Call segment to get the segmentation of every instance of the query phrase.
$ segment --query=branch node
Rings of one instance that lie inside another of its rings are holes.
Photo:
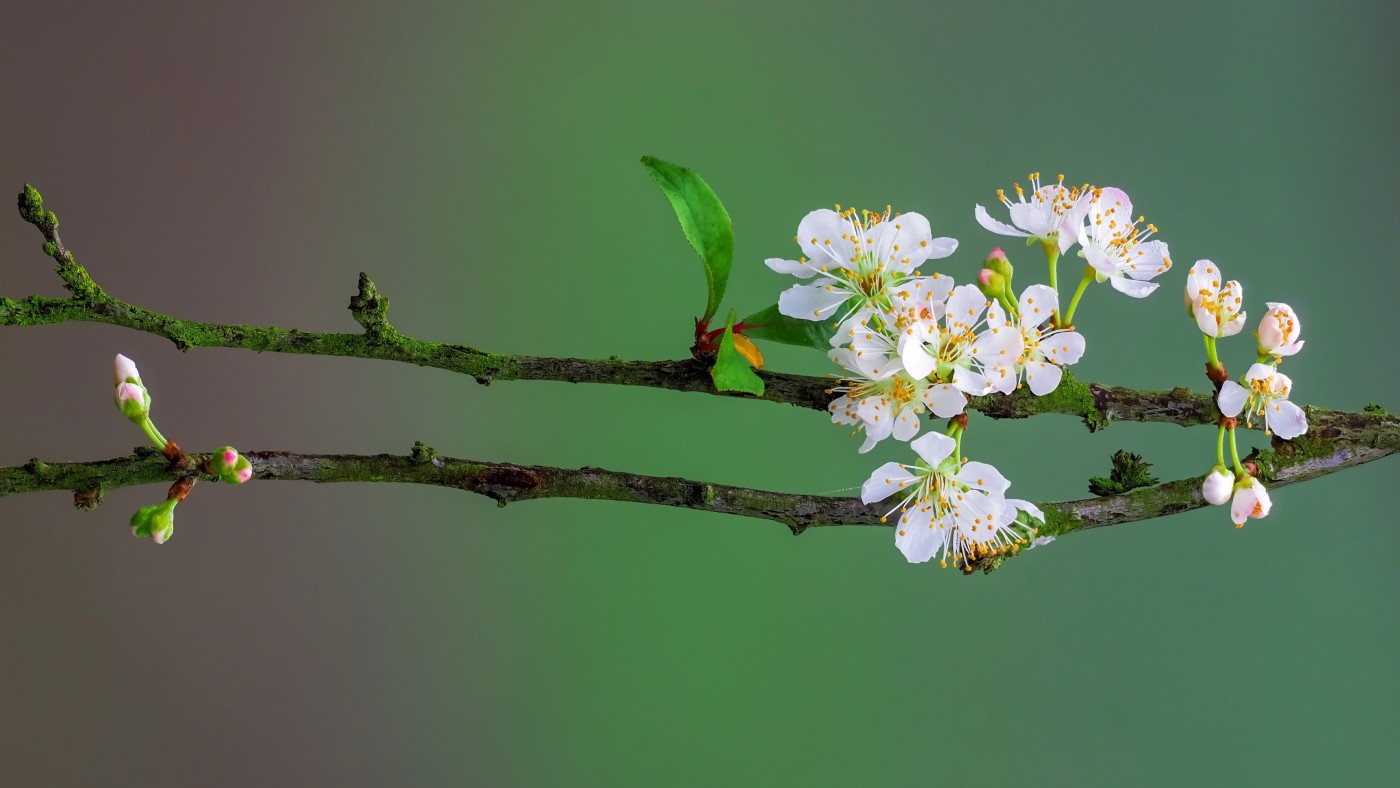
[[[74,491],[74,507],[81,511],[90,511],[98,507],[102,501],[104,496],[104,490],[100,487],[90,489]]]

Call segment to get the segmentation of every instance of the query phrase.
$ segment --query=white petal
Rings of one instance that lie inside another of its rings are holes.
[[[926,258],[930,260],[937,259],[942,259],[950,256],[955,253],[958,247],[958,241],[950,237],[936,237],[931,240],[929,253]]]
[[[828,404],[828,410],[831,414],[833,423],[839,425],[850,425],[859,423],[859,418],[856,412],[856,402],[845,394]]]
[[[972,349],[973,358],[985,367],[999,365],[1014,364],[1020,357],[1024,349],[1024,343],[1022,332],[1014,326],[1009,327],[1005,325],[1005,321],[989,321],[990,327],[977,336]]]
[[[1091,211],[1103,216],[1118,220],[1122,225],[1132,221],[1133,204],[1125,191],[1115,187],[1107,187],[1102,189],[1099,197],[1095,201]]]
[[[869,243],[879,261],[885,263],[890,271],[908,272],[928,258],[933,251],[932,244],[933,240],[928,220],[919,213],[905,213],[887,219],[872,229],[869,235]]]
[[[1231,520],[1237,525],[1243,524],[1255,509],[1256,497],[1254,493],[1254,486],[1240,486],[1236,487],[1231,504]]]
[[[1238,334],[1245,324],[1246,316],[1246,312],[1240,312],[1228,321],[1221,331],[1220,337],[1228,337]]]
[[[1245,379],[1252,382],[1258,380],[1266,380],[1277,374],[1276,368],[1271,365],[1262,363],[1253,363],[1245,375]]]
[[[1272,354],[1281,357],[1294,355],[1302,349],[1305,341],[1299,341],[1295,342],[1278,347],[1271,351]]]
[[[1213,313],[1202,304],[1198,306],[1195,312],[1195,317],[1199,330],[1204,334],[1211,337],[1217,337],[1219,328],[1217,320]]]
[[[946,538],[947,532],[932,520],[932,512],[918,507],[907,512],[896,522],[896,545],[909,563],[922,563],[931,559],[939,550]]]
[[[816,321],[827,319],[833,315],[839,307],[847,301],[851,295],[848,291],[823,284],[795,285],[782,293],[779,298],[779,310],[781,314],[795,318]]]
[[[985,376],[980,373],[967,369],[959,368],[954,371],[952,383],[955,387],[968,394],[975,396],[982,396],[993,390],[991,384]]]
[[[911,377],[917,380],[925,379],[934,371],[937,365],[937,360],[926,351],[926,346],[920,337],[916,334],[912,336],[907,334],[901,337],[901,347],[900,358],[904,368]]]
[[[1019,499],[1008,499],[1005,501],[1016,509],[1026,512],[1032,519],[1043,523],[1045,518],[1041,509],[1031,502]]]
[[[1019,378],[1017,370],[1013,363],[997,364],[985,367],[983,373],[993,390],[1005,394],[1011,394],[1014,390]]]
[[[794,275],[803,279],[808,279],[817,274],[818,266],[809,261],[805,262],[795,261],[778,258],[770,258],[764,261],[768,267],[778,273]]]
[[[978,323],[978,319],[986,307],[987,299],[975,285],[969,284],[954,288],[948,301],[946,321],[950,329],[959,324],[964,328],[970,328]]]
[[[910,442],[910,447],[931,467],[935,468],[955,450],[956,442],[952,437],[936,432],[930,432]]]
[[[897,441],[908,441],[919,433],[921,426],[919,416],[907,407],[902,409],[896,414],[892,435]]]
[[[1110,282],[1115,289],[1127,295],[1137,298],[1144,298],[1158,288],[1158,283],[1139,281],[1122,276],[1114,276],[1110,278]]]
[[[1002,235],[1016,237],[1028,237],[1030,234],[1010,225],[1003,223],[989,215],[986,209],[980,203],[975,210],[975,218],[982,227],[990,232]]]
[[[1077,363],[1082,357],[1085,351],[1085,338],[1077,332],[1072,331],[1056,332],[1041,340],[1039,347],[1047,360],[1060,365],[1071,365]]]
[[[1022,325],[1029,327],[1038,326],[1050,318],[1053,312],[1058,309],[1058,301],[1056,291],[1048,286],[1038,284],[1027,287],[1022,293],[1018,305]]]
[[[1027,385],[1036,396],[1043,396],[1055,390],[1061,381],[1063,374],[1059,367],[1051,363],[1034,361],[1028,361],[1025,366],[1025,370]]]
[[[909,492],[919,480],[897,462],[888,462],[876,469],[861,488],[861,499],[863,503],[868,504],[883,500],[900,491]]]
[[[957,480],[973,488],[985,491],[998,496],[1003,495],[1011,483],[994,467],[986,463],[973,461],[966,463],[963,467],[955,476]]]
[[[1250,391],[1233,380],[1226,380],[1217,396],[1217,404],[1220,411],[1223,415],[1233,418],[1238,416],[1248,398]]]
[[[1266,413],[1268,427],[1274,434],[1283,439],[1290,440],[1304,434],[1308,428],[1306,416],[1303,410],[1291,402],[1283,401],[1270,404]]]
[[[1152,240],[1140,244],[1130,252],[1123,270],[1126,275],[1137,280],[1149,280],[1170,269],[1167,243],[1160,241]]]
[[[964,412],[967,400],[966,395],[951,384],[935,384],[925,391],[921,398],[925,405],[937,416],[941,418],[950,418]]]
[[[851,221],[828,209],[820,209],[807,214],[800,222],[796,237],[805,255],[817,266],[835,266],[850,267],[850,258],[854,255],[853,228]]]

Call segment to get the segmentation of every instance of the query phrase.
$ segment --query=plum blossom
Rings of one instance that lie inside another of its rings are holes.
[[[868,505],[898,495],[898,502],[886,515],[902,511],[896,526],[896,545],[910,563],[923,563],[942,553],[941,564],[946,567],[949,557],[965,566],[976,556],[1018,548],[1028,538],[1016,526],[1018,509],[1003,497],[1009,483],[993,466],[979,462],[963,462],[953,454],[958,442],[946,435],[931,432],[909,443],[920,458],[914,465],[890,462],[877,469],[862,486],[861,500]]]
[[[1004,190],[997,189],[998,200],[1007,207],[1011,221],[1010,225],[993,218],[980,203],[975,207],[975,219],[988,231],[1001,235],[1026,238],[1058,247],[1059,253],[1063,253],[1078,240],[1078,229],[1088,205],[1089,187],[1064,187],[1064,174],[1059,175],[1056,184],[1041,185],[1039,172],[1028,175],[1031,187],[1030,200],[1019,184],[1012,184],[1018,196],[1014,202],[1007,198]]]
[[[1224,382],[1218,396],[1218,403],[1221,413],[1230,417],[1236,417],[1243,411],[1250,427],[1255,416],[1262,416],[1266,430],[1288,441],[1303,434],[1308,430],[1306,415],[1302,409],[1287,400],[1292,388],[1292,380],[1269,364],[1257,363],[1250,367],[1245,377],[1248,388],[1232,380]]]
[[[1271,509],[1271,500],[1266,488],[1260,481],[1246,474],[1235,484],[1233,499],[1231,503],[1231,517],[1237,528],[1242,527],[1248,518],[1260,519],[1268,515]]]
[[[1127,194],[1118,188],[1093,189],[1086,222],[1078,228],[1078,240],[1082,247],[1081,254],[1095,271],[1098,282],[1107,281],[1120,292],[1138,298],[1148,296],[1159,284],[1148,281],[1172,267],[1165,242],[1149,239],[1157,230],[1151,223],[1139,227],[1144,217],[1132,218],[1132,204]]]
[[[841,395],[827,405],[834,424],[856,426],[854,434],[863,431],[866,437],[859,451],[864,454],[890,435],[901,441],[908,441],[920,431],[920,413],[926,408],[932,410],[936,401],[927,380],[912,378],[905,373],[898,360],[882,343],[890,343],[884,335],[872,330],[862,331],[854,340],[851,347],[835,349],[828,355],[846,371],[839,384],[829,389],[829,393]]]
[[[1278,359],[1296,354],[1305,343],[1299,339],[1301,324],[1294,310],[1286,303],[1267,302],[1268,310],[1261,321],[1257,334],[1259,356],[1271,355]]]
[[[1232,280],[1221,284],[1222,274],[1211,260],[1198,260],[1190,270],[1185,291],[1186,307],[1201,331],[1208,337],[1220,338],[1236,335],[1244,325],[1246,313],[1242,310],[1242,288],[1239,282]]]
[[[1026,288],[1020,296],[1016,313],[1008,316],[996,302],[988,307],[988,329],[981,334],[974,345],[973,353],[984,366],[984,374],[995,391],[1010,394],[1023,378],[1035,395],[1043,396],[1057,389],[1063,375],[1062,366],[1072,365],[1081,359],[1085,349],[1085,339],[1076,331],[1050,328],[1046,323],[1058,309],[1057,293],[1053,288],[1037,284]]]
[[[980,370],[981,364],[974,356],[972,350],[980,329],[985,327],[984,313],[990,303],[974,284],[954,287],[945,303],[932,305],[921,310],[908,321],[898,319],[897,326],[900,330],[895,347],[906,372],[915,379],[934,377],[936,382],[931,387],[934,413],[941,417],[951,417],[964,411],[967,395],[984,395],[992,389]]]
[[[791,274],[801,279],[817,279],[816,283],[795,285],[779,297],[779,312],[790,317],[815,321],[835,317],[839,323],[863,309],[878,312],[888,308],[890,291],[915,272],[916,267],[927,260],[947,257],[957,249],[956,239],[933,236],[927,218],[917,213],[891,214],[889,207],[882,213],[863,212],[858,219],[854,209],[841,211],[822,209],[811,212],[801,220],[795,238],[804,255],[795,261],[773,257],[765,262],[775,272]]]

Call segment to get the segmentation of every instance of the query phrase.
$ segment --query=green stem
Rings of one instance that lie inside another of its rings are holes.
[[[1237,476],[1243,476],[1248,475],[1246,470],[1243,467],[1240,459],[1236,442],[1235,428],[1229,428],[1230,446],[1232,460],[1235,472]]]
[[[1217,354],[1216,342],[1216,338],[1209,335],[1203,334],[1203,338],[1208,359],[1212,367],[1218,368],[1220,364]]]
[[[139,425],[157,449],[164,451],[168,444],[168,440],[159,432],[153,423],[149,418],[145,418]]]
[[[1223,468],[1225,463],[1224,458],[1224,440],[1226,428],[1223,425],[1218,428],[1217,441],[1217,465]]]
[[[1073,318],[1080,300],[1090,283],[1094,282],[1095,276],[1094,270],[1091,266],[1086,266],[1085,273],[1076,289],[1064,318],[1063,323],[1068,326],[1073,326]]]
[[[1049,286],[1058,293],[1057,278],[1057,265],[1060,253],[1058,242],[1049,242],[1042,240],[1041,245],[1047,259],[1049,270]],[[1058,310],[1052,316],[1052,325],[1059,326],[1060,322]]]

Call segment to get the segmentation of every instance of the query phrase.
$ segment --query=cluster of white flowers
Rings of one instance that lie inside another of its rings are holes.
[[[868,504],[895,498],[896,545],[911,563],[939,559],[966,567],[979,558],[1053,540],[1037,533],[1044,514],[1030,503],[1005,497],[1010,483],[993,466],[961,456],[969,397],[1010,394],[1023,387],[1040,397],[1059,387],[1066,367],[1081,360],[1086,342],[1071,321],[1089,284],[1107,282],[1118,292],[1141,299],[1159,287],[1155,279],[1172,267],[1167,244],[1155,238],[1157,227],[1134,214],[1132,201],[1121,188],[1065,185],[1063,175],[1048,185],[1032,172],[1029,191],[1014,184],[1015,199],[996,191],[1011,220],[1003,223],[978,204],[973,216],[987,231],[1039,244],[1049,264],[1049,282],[1012,291],[1012,265],[1000,248],[992,250],[973,282],[958,285],[949,274],[921,269],[956,252],[957,240],[936,236],[922,214],[818,209],[802,219],[794,239],[804,255],[795,260],[776,258],[765,261],[772,270],[807,280],[780,294],[778,311],[789,317],[832,325],[830,357],[842,369],[829,408],[833,422],[865,436],[859,450],[866,453],[887,438],[909,443],[918,457],[913,464],[887,462],[862,485],[861,498]],[[1203,495],[1214,504],[1232,500],[1235,523],[1269,513],[1268,491],[1240,464],[1234,444],[1233,417],[1259,418],[1271,433],[1289,440],[1307,429],[1305,413],[1287,400],[1293,383],[1275,369],[1281,359],[1301,349],[1298,318],[1286,304],[1271,303],[1258,332],[1258,359],[1240,383],[1228,381],[1215,353],[1215,340],[1240,333],[1246,319],[1240,283],[1224,281],[1216,264],[1202,259],[1190,271],[1185,292],[1187,310],[1203,334],[1223,420],[1217,443],[1218,464],[1203,483]],[[1056,261],[1077,245],[1086,270],[1065,312],[1056,285]],[[925,417],[949,420],[946,432],[921,433]],[[1223,437],[1229,428],[1235,471],[1224,468]]]
[[[1217,463],[1202,483],[1202,496],[1211,504],[1222,505],[1230,501],[1232,521],[1240,528],[1248,518],[1263,518],[1271,511],[1271,500],[1264,484],[1252,476],[1239,460],[1233,421],[1243,413],[1249,428],[1256,417],[1262,421],[1267,433],[1289,441],[1305,433],[1308,427],[1305,411],[1288,400],[1293,386],[1292,379],[1276,370],[1284,357],[1296,354],[1302,348],[1300,320],[1288,304],[1270,302],[1257,331],[1257,359],[1244,376],[1245,385],[1225,378],[1216,353],[1215,340],[1240,333],[1245,322],[1242,285],[1234,280],[1224,282],[1219,268],[1210,260],[1200,260],[1192,267],[1184,293],[1188,314],[1194,318],[1205,339],[1210,363],[1221,372],[1216,402],[1223,417],[1217,440]],[[1229,433],[1233,470],[1225,466],[1223,439]]]
[[[927,218],[919,214],[837,209],[813,211],[801,220],[795,240],[804,255],[795,260],[775,258],[765,261],[772,270],[813,282],[794,285],[779,297],[779,311],[789,317],[832,324],[830,357],[843,370],[829,408],[833,422],[865,435],[859,451],[867,452],[888,437],[909,442],[919,458],[914,465],[888,463],[876,470],[861,490],[867,504],[899,494],[896,544],[910,562],[926,562],[936,555],[966,567],[976,557],[1019,549],[1033,540],[1044,515],[1030,503],[1005,497],[1009,483],[994,467],[960,457],[968,398],[1026,388],[1039,397],[1057,389],[1065,367],[1081,360],[1085,339],[1060,317],[1060,298],[1053,286],[1034,284],[1015,295],[1011,289],[1012,267],[1000,248],[993,250],[973,283],[957,285],[948,274],[920,270],[930,261],[949,257],[958,247],[956,240],[934,236]],[[977,205],[976,220],[994,233],[1040,241],[1053,268],[1055,259],[1077,243],[1095,278],[1139,298],[1156,288],[1149,280],[1171,267],[1165,243],[1147,239],[1156,229],[1131,218],[1132,204],[1120,189],[1067,188],[1062,181],[1044,186],[1033,173],[1029,195],[1017,184],[1015,203],[998,191],[1013,224],[1001,223]],[[947,432],[920,435],[924,414],[950,420]]]

